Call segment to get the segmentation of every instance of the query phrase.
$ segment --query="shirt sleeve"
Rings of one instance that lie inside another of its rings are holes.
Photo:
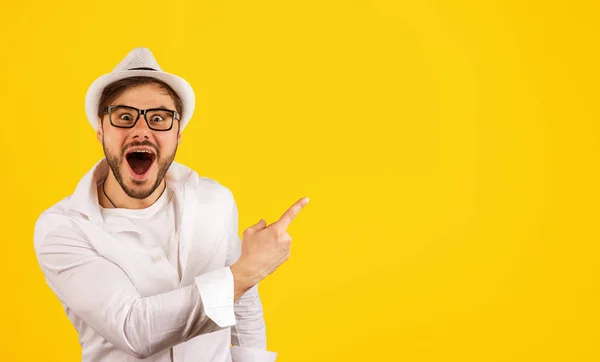
[[[233,318],[222,312],[222,305],[233,302],[233,279],[230,269],[226,267],[196,277],[195,282],[185,287],[168,292],[142,298],[124,271],[115,264],[97,253],[94,248],[76,228],[67,226],[55,226],[51,231],[41,230],[36,223],[35,242],[36,256],[49,286],[61,300],[79,317],[105,339],[120,349],[137,358],[144,358],[200,335],[229,327],[236,322]],[[216,289],[215,285],[223,286]]]
[[[268,351],[261,349],[242,347],[235,345],[233,345],[231,349],[232,361],[235,362],[276,362],[277,353]]]
[[[235,324],[231,329],[232,343],[231,353],[233,362],[272,362],[276,360],[277,353],[266,350],[266,330],[262,305],[258,290],[258,285],[255,285],[237,300],[234,304]],[[230,236],[228,248],[227,264],[228,266],[234,263],[239,259],[241,252],[241,241],[239,237],[238,224],[238,216],[237,205],[233,199],[231,213]]]
[[[234,309],[236,324],[232,328],[232,356],[233,362],[271,362],[276,360],[277,353],[266,350],[266,331],[262,306],[258,291],[258,285],[255,285],[237,300],[234,305]]]

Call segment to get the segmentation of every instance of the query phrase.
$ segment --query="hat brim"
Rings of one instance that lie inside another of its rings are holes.
[[[85,109],[88,120],[96,132],[99,125],[98,111],[100,98],[105,87],[114,82],[126,78],[142,76],[154,78],[163,81],[171,87],[181,99],[182,107],[180,126],[181,131],[186,127],[193,114],[195,106],[195,95],[193,89],[189,83],[182,78],[173,74],[160,71],[144,70],[127,70],[106,74],[96,79],[89,87],[85,99]]]

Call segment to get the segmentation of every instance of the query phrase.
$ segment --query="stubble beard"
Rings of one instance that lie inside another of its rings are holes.
[[[120,165],[124,165],[124,163],[128,162],[125,158],[124,152],[119,156],[111,154],[103,143],[103,147],[104,153],[110,168],[112,171],[115,178],[125,193],[130,197],[138,200],[142,200],[150,196],[161,184],[167,172],[173,161],[177,150],[177,145],[174,151],[168,156],[161,160],[160,154],[157,150],[156,160],[158,168],[157,176],[155,181],[151,188],[145,190],[143,189],[132,189],[125,184],[123,176],[120,169]],[[134,180],[131,181],[138,185],[142,185],[145,181]]]

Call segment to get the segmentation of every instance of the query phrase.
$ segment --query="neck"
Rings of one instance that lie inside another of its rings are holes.
[[[98,199],[101,206],[105,208],[111,208],[142,209],[150,206],[157,201],[166,187],[166,181],[163,179],[161,183],[151,195],[143,199],[137,199],[128,196],[116,180],[111,170],[109,171],[109,175],[103,183],[98,186]]]

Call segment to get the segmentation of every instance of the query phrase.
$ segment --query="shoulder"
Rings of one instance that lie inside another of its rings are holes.
[[[201,206],[203,210],[210,212],[216,220],[220,220],[224,222],[231,222],[232,218],[237,218],[237,205],[233,193],[229,187],[214,179],[196,174],[194,178],[186,183],[186,192],[184,192],[184,198],[186,203],[190,202],[191,195],[194,203]]]
[[[183,183],[187,192],[185,196],[187,201],[189,195],[196,195],[198,202],[229,206],[231,203],[235,203],[233,193],[226,185],[212,178],[204,176],[200,176],[197,172],[190,170],[188,177],[186,177]]]
[[[203,191],[212,194],[214,198],[218,201],[223,202],[228,202],[233,201],[233,193],[228,187],[217,181],[208,177],[198,176],[197,182],[197,186]]]
[[[34,247],[37,248],[41,245],[44,239],[46,239],[47,235],[57,230],[71,230],[76,233],[77,228],[74,222],[75,219],[80,218],[84,218],[81,214],[68,207],[71,196],[69,196],[58,202],[42,212],[37,219],[34,226]]]
[[[186,189],[194,191],[202,198],[206,200],[212,200],[220,203],[233,201],[233,194],[229,188],[217,180],[204,176],[199,175],[196,171],[182,164],[175,162],[173,162],[167,175],[170,180],[176,183],[185,185]]]

